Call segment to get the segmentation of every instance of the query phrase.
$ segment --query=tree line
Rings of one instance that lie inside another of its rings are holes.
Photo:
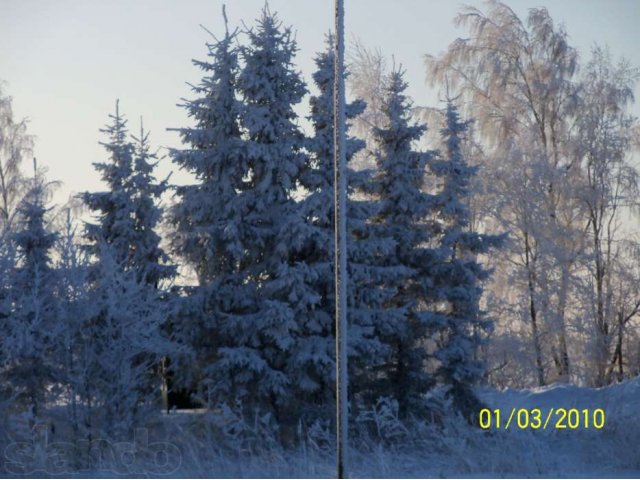
[[[302,423],[333,422],[335,387],[333,168],[333,38],[316,56],[312,95],[294,64],[297,46],[291,31],[266,6],[252,28],[229,31],[209,45],[205,61],[193,61],[203,75],[184,104],[192,125],[177,129],[183,145],[169,151],[171,163],[191,175],[191,183],[173,186],[153,174],[158,161],[145,129],[133,136],[118,103],[103,132],[106,161],[94,164],[107,188],[79,196],[93,220],[80,223],[68,209],[64,219],[48,204],[52,186],[34,160],[33,175],[23,176],[19,168],[33,144],[24,124],[13,119],[10,97],[0,95],[0,179],[2,234],[0,259],[0,409],[25,413],[33,426],[58,404],[77,438],[128,435],[157,409],[160,389],[187,393],[195,403],[213,409],[225,404],[249,413],[268,413],[286,438]],[[636,73],[628,64],[613,65],[607,51],[596,50],[580,81],[572,81],[579,62],[562,29],[556,29],[545,9],[532,9],[526,26],[507,6],[494,1],[487,15],[471,9],[457,19],[471,27],[472,38],[454,43],[440,58],[426,58],[431,80],[447,88],[446,106],[427,125],[408,97],[402,68],[375,68],[375,55],[356,57],[348,82],[361,97],[346,105],[348,177],[348,320],[350,405],[352,417],[386,399],[395,403],[401,417],[425,416],[430,409],[427,393],[442,388],[456,410],[471,418],[480,408],[472,387],[479,382],[525,386],[559,379],[603,383],[629,375],[635,335],[630,328],[640,306],[632,260],[635,243],[616,228],[637,190],[637,173],[628,160],[636,122],[626,111]],[[309,94],[309,133],[302,130],[296,106]],[[195,273],[192,284],[177,283],[179,266]],[[164,193],[173,193],[171,203],[160,201]]]

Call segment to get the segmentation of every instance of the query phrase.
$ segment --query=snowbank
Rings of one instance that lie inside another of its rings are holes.
[[[528,409],[539,408],[545,413],[551,408],[555,409],[562,408],[568,409],[572,408],[593,410],[599,408],[605,410],[607,422],[615,425],[621,422],[631,422],[637,425],[640,408],[640,378],[631,380],[610,386],[596,389],[563,384],[559,384],[527,390],[516,390],[506,389],[501,391],[488,388],[481,388],[477,390],[478,397],[489,407],[493,409],[499,408],[503,411],[509,412],[514,408],[518,409],[523,408]]]

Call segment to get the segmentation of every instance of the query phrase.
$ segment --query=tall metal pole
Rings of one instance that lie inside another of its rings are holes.
[[[335,214],[335,238],[334,249],[336,301],[336,389],[337,451],[337,474],[340,479],[348,477],[348,400],[347,351],[347,270],[346,201],[347,191],[345,137],[345,97],[344,74],[344,0],[335,0],[335,22],[336,40],[334,45],[335,53],[334,97],[334,192]]]

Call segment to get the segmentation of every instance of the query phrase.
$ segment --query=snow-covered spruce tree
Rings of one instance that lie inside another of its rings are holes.
[[[107,438],[131,439],[135,427],[144,425],[152,412],[156,410],[159,393],[159,379],[154,369],[161,357],[175,348],[161,333],[161,327],[168,316],[160,298],[163,292],[139,278],[138,272],[123,269],[114,248],[105,242],[97,242],[92,255],[79,243],[71,217],[67,212],[67,221],[56,246],[59,259],[57,263],[60,322],[64,326],[55,340],[60,348],[59,359],[62,370],[60,377],[67,418],[77,450],[72,452],[81,465],[91,453],[91,441]],[[86,449],[80,441],[86,441]]]
[[[133,207],[135,223],[135,236],[132,240],[133,246],[129,261],[132,269],[136,271],[138,281],[158,287],[161,282],[172,278],[175,274],[175,267],[169,264],[169,257],[160,246],[161,238],[156,231],[162,216],[162,210],[159,204],[162,194],[168,189],[167,180],[157,181],[153,173],[158,161],[157,155],[151,151],[148,138],[149,134],[144,130],[141,119],[140,132],[138,137],[133,136],[134,144],[133,170],[125,185],[129,192]]]
[[[95,164],[108,188],[105,192],[84,193],[82,197],[91,210],[97,213],[97,222],[86,224],[85,236],[89,242],[89,249],[94,261],[88,278],[90,305],[82,326],[80,345],[86,385],[85,392],[100,409],[94,411],[105,423],[108,435],[123,435],[129,432],[138,408],[155,395],[159,378],[155,372],[160,358],[168,352],[168,343],[161,333],[170,310],[158,287],[159,282],[174,275],[172,267],[164,265],[165,256],[159,245],[160,239],[154,230],[161,215],[157,202],[159,197],[166,187],[164,182],[157,183],[153,177],[154,156],[149,150],[147,134],[142,130],[134,144],[129,138],[126,122],[116,102],[116,113],[110,116],[112,123],[102,130],[109,138],[103,145],[111,157],[107,162]]]
[[[27,193],[17,208],[17,223],[10,240],[16,251],[16,263],[8,273],[9,281],[5,287],[9,308],[3,312],[2,324],[3,338],[1,344],[4,361],[0,371],[3,384],[8,385],[14,404],[28,410],[31,427],[41,417],[47,398],[48,388],[58,380],[59,368],[56,352],[57,337],[63,327],[59,321],[59,307],[56,295],[57,276],[51,261],[51,250],[56,241],[57,234],[49,231],[46,218],[49,210],[45,204],[47,185],[41,173],[36,169],[34,160],[34,177]]]
[[[408,267],[399,263],[396,256],[397,242],[390,230],[381,227],[377,220],[385,207],[380,184],[375,178],[375,171],[361,170],[355,171],[350,167],[347,172],[349,196],[347,204],[348,256],[348,280],[347,293],[349,325],[349,394],[354,412],[370,410],[383,397],[396,397],[398,392],[389,383],[390,373],[397,348],[393,341],[393,333],[406,319],[408,311],[405,305],[399,305],[397,301],[401,286],[409,279],[413,271]]]
[[[92,211],[97,213],[97,222],[86,224],[86,236],[93,244],[94,253],[97,253],[97,243],[104,242],[112,246],[117,260],[125,270],[134,270],[139,280],[155,286],[162,280],[173,276],[174,268],[166,265],[167,257],[160,247],[160,238],[155,229],[161,217],[161,212],[158,202],[160,197],[166,188],[166,182],[157,182],[153,176],[155,154],[150,152],[148,136],[141,127],[140,138],[134,138],[135,144],[130,140],[125,118],[120,113],[117,101],[115,114],[110,116],[112,123],[101,131],[107,135],[108,141],[102,144],[109,154],[109,161],[94,164],[95,168],[101,172],[102,180],[108,185],[108,190],[101,192],[87,192],[82,195],[84,201]]]
[[[8,331],[7,325],[11,320],[11,300],[10,296],[11,288],[11,272],[15,263],[15,250],[7,232],[0,230],[0,329],[4,332]],[[10,356],[10,352],[7,348],[4,334],[0,339],[0,443],[6,445],[11,441],[10,436],[10,428],[8,424],[8,415],[11,409],[15,406],[13,401],[11,385],[6,381]]]
[[[198,389],[207,402],[217,400],[212,395],[215,384],[213,366],[217,359],[218,339],[217,310],[224,310],[227,316],[241,315],[252,302],[254,285],[245,282],[240,272],[245,265],[245,253],[251,246],[251,238],[243,233],[243,218],[246,212],[239,193],[246,188],[244,177],[249,170],[244,158],[244,144],[239,122],[241,104],[236,97],[238,67],[238,50],[236,44],[236,33],[227,31],[223,39],[208,45],[208,61],[193,61],[204,73],[203,80],[192,89],[197,98],[186,102],[184,106],[196,125],[178,130],[185,148],[172,150],[170,154],[174,163],[195,177],[196,183],[175,187],[177,200],[169,212],[169,220],[174,228],[171,239],[171,250],[197,274],[199,286],[186,289],[180,304],[180,321],[171,327],[185,342],[193,347],[197,365],[190,364],[188,371],[175,372],[177,382]],[[224,301],[225,305],[217,305],[217,300]]]
[[[390,340],[391,330],[407,316],[407,309],[394,305],[400,287],[413,271],[396,261],[396,241],[388,230],[381,228],[375,222],[383,207],[379,186],[373,178],[374,171],[354,169],[354,155],[364,147],[364,141],[349,138],[347,142],[348,176],[347,227],[348,231],[348,279],[347,296],[349,323],[349,396],[354,413],[370,409],[382,397],[394,397],[397,393],[389,383],[389,371],[396,349]],[[321,248],[317,243],[320,255],[325,251],[328,272],[318,279],[316,289],[323,297],[318,307],[334,318],[334,281],[331,266],[333,251],[333,218],[326,216],[333,214],[333,103],[333,53],[319,57],[319,70],[314,78],[322,94],[311,102],[312,114],[316,135],[309,147],[314,161],[322,160],[303,177],[304,186],[313,192],[303,203],[308,210],[307,217],[316,227],[324,225],[327,245]],[[364,102],[358,101],[347,107],[347,118],[354,118],[363,111]],[[322,239],[316,232],[315,238]]]
[[[83,330],[92,311],[91,299],[88,293],[90,264],[88,252],[80,244],[70,210],[68,208],[64,226],[60,233],[55,249],[57,259],[56,266],[59,278],[58,292],[59,298],[59,321],[64,327],[56,340],[60,348],[60,356],[62,396],[65,400],[67,416],[74,441],[82,439],[90,433],[86,427],[90,425],[90,419],[92,403],[89,386],[90,380],[87,375],[88,371],[86,361],[92,344],[83,344]]]
[[[245,249],[236,234],[240,229],[242,211],[237,202],[238,193],[243,187],[243,179],[248,169],[243,160],[241,133],[239,123],[240,103],[236,98],[236,87],[238,71],[238,52],[235,43],[237,34],[227,32],[224,38],[212,44],[207,44],[209,61],[193,61],[205,74],[199,85],[191,87],[197,98],[183,103],[189,115],[195,122],[195,126],[177,129],[186,148],[170,150],[172,161],[182,169],[192,174],[197,182],[193,184],[175,187],[177,200],[170,212],[170,219],[175,228],[171,241],[173,251],[178,255],[195,271],[200,285],[206,285],[223,273],[235,272]]]
[[[381,396],[393,397],[398,400],[401,414],[415,413],[422,403],[420,397],[433,385],[433,377],[426,371],[427,355],[426,342],[438,324],[438,315],[429,311],[431,278],[435,255],[429,244],[433,236],[433,225],[429,220],[434,204],[434,196],[424,191],[425,168],[433,153],[414,150],[414,145],[426,130],[426,125],[410,124],[410,102],[404,93],[407,86],[399,69],[390,74],[381,103],[381,126],[373,128],[372,139],[375,144],[377,169],[370,189],[379,199],[379,207],[370,227],[379,238],[391,238],[395,243],[382,262],[388,272],[383,288],[391,294],[384,304],[385,312],[383,322],[377,326],[377,336],[391,351],[378,380],[377,390]]]
[[[120,113],[119,104],[117,100],[115,114],[108,115],[112,123],[100,131],[107,136],[107,142],[100,142],[109,154],[108,162],[94,163],[94,167],[101,173],[101,179],[108,185],[108,190],[100,192],[86,192],[81,195],[84,202],[90,210],[96,213],[97,223],[87,223],[85,235],[93,244],[92,253],[97,253],[98,248],[96,244],[99,240],[104,241],[113,246],[118,253],[119,260],[124,264],[130,256],[131,235],[135,230],[135,221],[133,215],[133,206],[125,187],[127,180],[133,174],[133,145],[128,138],[128,131],[124,117]]]
[[[85,435],[95,438],[99,435],[104,435],[108,438],[131,438],[134,429],[148,419],[149,408],[157,408],[161,380],[155,371],[158,362],[172,350],[173,346],[162,334],[161,329],[167,320],[168,310],[161,299],[161,292],[152,285],[139,281],[136,270],[123,270],[116,248],[105,241],[98,241],[96,245],[95,262],[91,266],[85,313],[75,341],[80,370],[76,382],[76,393],[80,397],[84,409]]]
[[[286,407],[297,401],[292,396],[291,379],[288,374],[297,326],[296,319],[319,299],[305,280],[312,272],[305,268],[292,268],[295,264],[295,250],[306,237],[307,224],[301,220],[293,226],[290,218],[296,215],[299,207],[292,197],[308,157],[303,153],[304,137],[296,122],[294,106],[301,101],[307,90],[299,74],[292,66],[297,47],[290,28],[283,28],[280,21],[265,6],[255,28],[246,32],[249,42],[241,50],[244,65],[238,77],[238,89],[242,97],[241,124],[245,132],[244,151],[248,168],[238,202],[243,210],[241,229],[236,233],[245,249],[238,273],[241,280],[251,288],[243,303],[225,304],[224,298],[244,294],[234,286],[220,289],[222,302],[220,330],[221,342],[216,371],[223,394],[242,400],[244,407],[260,407],[273,412],[278,425],[285,425],[291,420]]]
[[[300,202],[299,214],[303,216],[305,224],[304,239],[295,250],[293,270],[306,270],[300,275],[317,296],[317,302],[305,304],[307,310],[299,311],[296,319],[297,329],[288,371],[295,397],[300,401],[306,419],[331,418],[335,402],[335,289],[333,263],[334,225],[333,168],[334,142],[333,121],[334,61],[332,40],[329,36],[327,50],[317,55],[315,61],[317,68],[312,77],[319,92],[310,98],[311,113],[309,119],[313,126],[313,136],[307,139],[306,148],[311,158],[301,176],[300,183],[308,193]],[[346,142],[347,150],[347,159],[351,159],[355,153],[364,147],[364,142],[349,137]],[[362,101],[356,101],[346,106],[346,117],[351,120],[365,109]],[[298,216],[291,216],[292,223],[300,221]]]
[[[433,289],[435,300],[447,305],[441,311],[443,322],[438,338],[438,346],[435,355],[440,364],[437,372],[442,382],[449,387],[449,392],[457,409],[467,416],[477,415],[478,402],[471,388],[482,376],[483,367],[476,357],[476,350],[481,343],[483,334],[492,327],[491,321],[485,318],[479,304],[482,291],[481,282],[489,277],[490,272],[479,263],[477,257],[502,244],[503,236],[477,233],[470,229],[470,213],[468,204],[470,192],[470,183],[477,171],[477,167],[470,166],[462,154],[461,146],[470,121],[462,122],[454,102],[448,101],[446,111],[446,123],[441,133],[445,146],[444,157],[430,162],[431,170],[439,180],[441,189],[438,193],[436,209],[440,230],[438,238],[438,263],[434,270],[434,284]]]

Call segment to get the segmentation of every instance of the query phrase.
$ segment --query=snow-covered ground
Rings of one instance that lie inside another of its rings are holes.
[[[481,399],[491,409],[501,409],[504,423],[511,409],[540,409],[544,414],[552,408],[603,409],[606,415],[604,428],[519,430],[514,422],[508,430],[486,431],[468,425],[460,419],[450,419],[438,426],[427,424],[401,425],[390,415],[382,413],[374,419],[387,442],[359,437],[357,447],[350,449],[351,477],[495,477],[600,477],[619,478],[640,477],[640,421],[637,413],[640,406],[640,378],[602,389],[593,389],[562,385],[530,390],[496,390],[483,387],[477,391]],[[150,452],[163,450],[170,458],[141,455],[141,462],[123,461],[128,445],[116,445],[112,453],[105,456],[101,468],[66,471],[66,475],[87,477],[130,476],[209,477],[334,477],[333,436],[326,430],[309,431],[303,445],[290,450],[281,449],[260,418],[246,419],[195,412],[191,414],[162,415],[154,420],[137,444]],[[14,445],[4,445],[0,476],[15,476],[16,460],[49,465],[23,445],[19,453]],[[60,472],[25,468],[26,476],[46,476]],[[45,456],[53,451],[51,445],[44,449]],[[56,442],[62,441],[59,427]]]
[[[580,425],[576,428],[559,430],[552,426],[559,417],[553,413],[547,429],[520,431],[512,426],[508,431],[501,431],[499,435],[504,440],[505,454],[510,451],[514,461],[510,463],[508,457],[502,460],[506,464],[512,463],[504,473],[509,476],[606,477],[640,477],[640,471],[640,378],[603,388],[597,389],[565,385],[556,385],[528,390],[510,390],[498,391],[486,388],[478,390],[479,397],[489,408],[501,410],[504,422],[512,409],[541,409],[543,422],[550,409],[577,409],[580,413]],[[585,430],[583,415],[585,408],[589,413],[589,418],[593,421],[593,411],[600,408],[605,414],[605,423],[602,429],[595,429],[592,422]],[[492,471],[497,476],[504,472]],[[493,451],[493,455],[500,456],[499,452]]]
[[[478,396],[490,407],[505,410],[513,408],[539,408],[546,412],[550,408],[565,408],[588,409],[592,410],[598,408],[605,410],[607,419],[611,419],[612,422],[629,420],[636,421],[640,404],[640,378],[598,389],[586,388],[562,384],[528,390],[514,390],[508,389],[501,391],[485,388],[477,389]]]
[[[412,424],[405,432],[390,418],[380,420],[390,437],[404,437],[404,441],[385,443],[365,441],[357,448],[351,449],[351,477],[481,477],[485,478],[518,477],[601,477],[628,478],[640,477],[640,421],[638,415],[640,404],[640,378],[606,388],[596,389],[559,385],[539,389],[498,391],[487,387],[477,390],[481,399],[488,407],[508,412],[513,408],[538,409],[545,413],[551,408],[601,409],[605,411],[605,426],[601,429],[556,430],[552,429],[534,431],[513,429],[487,432],[471,427],[461,420],[450,420],[440,427]],[[323,451],[317,438],[311,438],[303,448],[290,452],[268,449],[263,455],[250,457],[220,454],[207,459],[196,452],[210,450],[204,442],[185,456],[178,475],[220,476],[330,477],[335,475],[333,455]]]

